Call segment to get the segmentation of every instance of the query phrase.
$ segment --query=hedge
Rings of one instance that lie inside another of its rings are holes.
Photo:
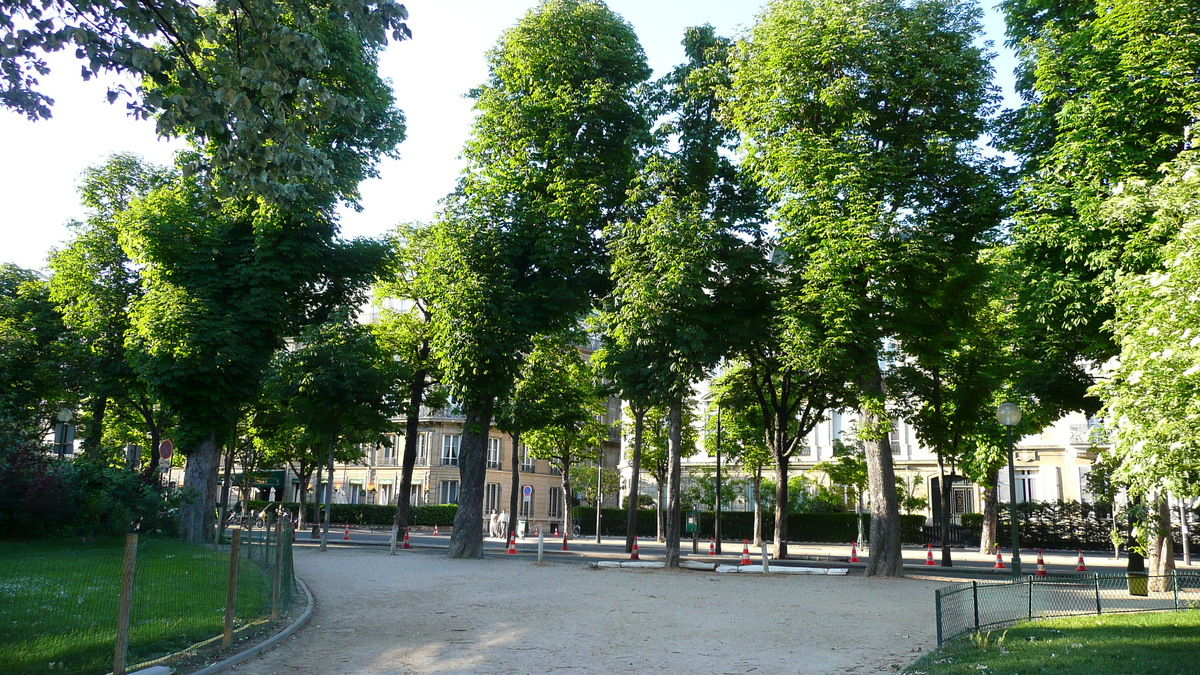
[[[788,540],[793,541],[824,542],[850,542],[857,539],[857,517],[852,513],[805,513],[788,515]],[[722,512],[722,539],[753,539],[753,512]],[[605,536],[625,536],[627,512],[622,509],[604,508],[601,513],[601,534]],[[905,515],[901,517],[901,542],[920,544],[923,540],[922,528],[926,518],[918,515]],[[657,537],[656,510],[640,508],[637,512],[637,537]],[[572,516],[580,526],[582,536],[595,536],[595,508],[588,506],[573,507]],[[714,536],[714,513],[702,510],[699,514],[699,538],[706,539]],[[774,511],[763,511],[762,539],[774,539]],[[870,514],[863,514],[864,535],[869,534]],[[686,523],[687,511],[681,513],[681,523]]]
[[[1109,534],[1112,527],[1111,506],[1083,503],[1075,501],[1058,501],[1054,502],[1022,502],[1018,504],[1021,547],[1057,549],[1112,550],[1112,544]],[[1011,548],[1011,532],[1008,503],[1000,503],[998,538],[1002,547]],[[983,518],[982,514],[967,514],[962,517],[962,524],[970,539],[978,540],[981,534]],[[1191,512],[1190,538],[1193,547],[1200,546],[1200,534],[1195,526],[1196,520],[1195,512]],[[1172,527],[1175,550],[1181,549],[1181,537],[1178,527]]]
[[[335,524],[391,526],[394,521],[396,509],[396,505],[350,504],[331,504],[330,521]],[[409,522],[411,526],[452,526],[458,507],[457,503],[446,505],[428,505],[412,507],[410,511]],[[315,504],[307,503],[305,521],[311,523],[315,516]],[[258,500],[250,500],[249,505],[252,510],[260,510],[266,507],[270,502]],[[278,502],[282,507],[297,513],[300,505],[296,502]]]

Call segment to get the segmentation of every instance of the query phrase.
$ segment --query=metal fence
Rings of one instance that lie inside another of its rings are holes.
[[[1045,577],[1028,577],[1020,581],[1004,582],[972,581],[939,588],[935,592],[938,644],[974,631],[1007,626],[1022,621],[1051,617],[1200,608],[1200,572],[1177,572],[1167,576],[1115,573],[1100,574],[1052,575]]]
[[[238,564],[232,565],[230,548],[192,545],[173,540],[131,536],[124,547],[117,542],[86,543],[42,542],[6,546],[0,556],[0,623],[6,636],[0,640],[0,672],[41,672],[49,669],[75,673],[117,673],[158,662],[198,644],[223,640],[227,601],[233,597],[231,616],[236,629],[251,627],[288,608],[297,594],[292,563],[290,530],[282,523],[277,534],[259,529],[240,550]]]

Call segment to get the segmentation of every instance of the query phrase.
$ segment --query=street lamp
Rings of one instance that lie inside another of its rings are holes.
[[[59,460],[63,459],[67,445],[73,441],[69,437],[69,422],[74,418],[74,411],[64,407],[57,413],[57,419],[60,423],[56,440]]]
[[[1014,452],[1012,438],[1012,427],[1019,423],[1022,417],[1021,409],[1015,404],[1006,402],[998,406],[996,413],[996,418],[999,423],[1006,427],[1006,435],[1008,455],[1010,492],[1010,515],[1013,552],[1012,557],[1012,568],[1014,578],[1021,578],[1021,563],[1020,559],[1016,501],[1016,489]]]

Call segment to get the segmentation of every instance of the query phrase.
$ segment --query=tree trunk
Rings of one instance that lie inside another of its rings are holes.
[[[682,435],[682,397],[676,395],[670,402],[668,417],[668,491],[665,518],[665,565],[670,568],[678,568],[680,553],[680,498]]]
[[[229,499],[231,488],[231,473],[235,455],[231,452],[225,454],[225,460],[219,500],[220,508],[217,525],[218,529],[217,538],[218,542],[222,541],[228,518],[229,506]],[[157,455],[157,452],[152,453]]]
[[[510,518],[507,526],[508,532],[503,536],[508,536],[515,532],[515,516],[518,512],[518,503],[520,490],[519,449],[521,431],[518,429],[510,434],[512,443],[511,456],[511,485],[509,507]],[[570,516],[569,507],[564,507],[564,533],[571,531],[567,524]],[[569,496],[564,492],[564,499],[569,506]]]
[[[562,467],[561,483],[565,502],[569,503],[571,492],[571,485],[569,477],[569,462],[565,461],[568,458],[565,456],[560,459]],[[571,518],[569,510],[564,509],[564,532],[572,530],[567,526]]]
[[[298,512],[296,515],[296,530],[301,529],[305,522],[305,509],[307,502],[307,491],[312,475],[312,469],[306,473],[296,472],[300,482],[298,487],[299,491],[297,498],[299,505]]]
[[[762,510],[761,489],[762,471],[761,467],[756,467],[753,479],[754,493],[754,499],[753,508],[754,516],[753,520],[754,536],[753,546],[757,547],[761,546],[762,542],[761,529],[762,531]]]
[[[634,439],[631,463],[630,491],[628,497],[625,552],[631,553],[634,540],[637,533],[637,514],[640,498],[640,471],[644,424],[645,409],[636,407],[632,409],[634,416]]]
[[[787,539],[787,522],[789,498],[788,488],[789,457],[779,453],[775,453],[776,503],[774,529],[774,559],[786,559],[788,554]]]
[[[943,463],[939,457],[939,472],[941,489],[940,493],[941,509],[941,521],[938,526],[941,539],[941,547],[942,567],[953,567],[950,548],[950,521],[951,493]]]
[[[325,551],[327,547],[328,536],[330,527],[333,486],[335,473],[334,466],[334,451],[335,441],[331,438],[328,443],[327,456],[327,464],[329,468],[329,488],[326,492],[325,505],[320,544],[320,550]]]
[[[426,371],[420,368],[414,376],[410,386],[405,425],[405,437],[401,473],[401,480],[398,490],[393,527],[395,539],[401,539],[408,529],[411,505],[412,478],[414,470],[419,438],[419,423],[420,407],[423,400],[426,382]],[[422,349],[427,352],[427,346]]]
[[[998,483],[999,469],[988,473],[985,481],[985,485],[981,487],[981,498],[983,510],[983,519],[980,543],[980,553],[987,555],[994,555],[996,544],[998,540],[999,504]]]
[[[876,432],[873,439],[864,439],[868,476],[868,487],[871,500],[871,514],[870,539],[871,553],[865,572],[866,576],[904,577],[900,535],[898,502],[896,495],[894,470],[891,451],[886,435]],[[885,398],[882,374],[874,353],[870,353],[868,357],[867,371],[859,378],[858,387],[864,403],[860,409],[860,428],[878,430],[882,423],[880,416]]]
[[[1170,591],[1174,581],[1169,578],[1175,570],[1173,543],[1171,535],[1171,516],[1169,503],[1165,491],[1160,491],[1153,499],[1154,510],[1148,516],[1152,528],[1149,540],[1150,590],[1159,592]]]
[[[488,440],[494,399],[488,398],[484,401],[468,404],[465,409],[465,419],[459,457],[459,473],[460,477],[459,502],[448,550],[449,558],[482,558],[484,544],[482,517]],[[510,516],[510,533],[512,524],[516,514]]]
[[[92,400],[91,413],[86,435],[81,440],[81,453],[91,453],[99,450],[102,445],[103,424],[109,400],[106,396],[97,396]]]
[[[214,432],[208,432],[193,452],[189,454],[186,461],[184,482],[186,499],[180,507],[180,534],[182,539],[190,543],[201,543],[211,540],[213,532],[212,526],[215,515],[216,481],[221,452]]]
[[[316,475],[314,489],[314,511],[312,525],[311,538],[316,539],[319,535],[319,524],[321,515],[320,508],[323,498],[322,480],[323,474],[322,475],[323,462],[321,458],[319,450],[314,453],[316,456]]]

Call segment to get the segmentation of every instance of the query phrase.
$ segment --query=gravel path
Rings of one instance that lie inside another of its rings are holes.
[[[450,560],[439,552],[408,552],[390,557],[385,550],[296,550],[296,568],[318,599],[316,612],[308,625],[271,652],[229,671],[243,675],[302,674],[687,672],[692,673],[893,673],[936,645],[932,590],[944,582],[820,576],[718,574],[682,570],[593,570],[580,563],[549,562],[541,567],[525,559]]]

